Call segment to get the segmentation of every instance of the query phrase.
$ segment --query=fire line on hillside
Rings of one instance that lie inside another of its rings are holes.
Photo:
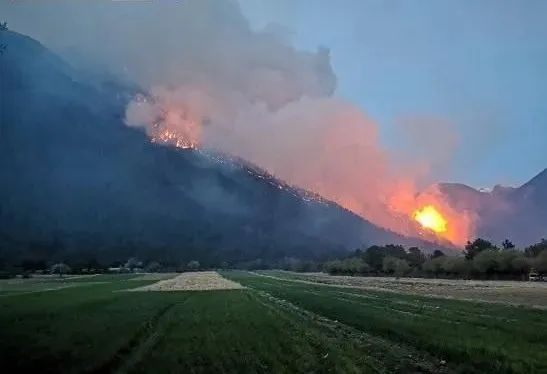
[[[473,218],[466,213],[454,210],[445,200],[442,194],[438,190],[432,189],[417,194],[412,184],[396,184],[389,186],[384,197],[386,201],[378,200],[375,209],[364,209],[369,205],[356,196],[346,196],[330,189],[317,189],[317,182],[295,179],[283,174],[279,175],[266,168],[268,173],[276,176],[276,179],[284,180],[291,185],[310,191],[314,195],[319,195],[326,199],[334,202],[377,225],[406,236],[419,237],[429,241],[438,241],[444,244],[463,245],[472,235]],[[151,142],[167,144],[181,149],[192,150],[202,150],[206,129],[202,127],[207,122],[191,108],[187,106],[170,106],[159,110],[155,117],[150,118],[151,125],[146,128]],[[144,96],[138,96],[136,100],[137,104],[147,103],[150,99]],[[228,151],[220,150],[221,157],[231,157],[232,153]],[[241,155],[236,154],[234,156],[240,159]],[[252,163],[257,160],[247,160]],[[384,212],[378,214],[379,209]]]

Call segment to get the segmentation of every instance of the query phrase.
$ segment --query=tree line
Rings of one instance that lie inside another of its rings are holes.
[[[83,261],[72,262],[68,261],[60,262],[54,262],[42,260],[36,260],[28,259],[24,260],[17,266],[5,269],[0,266],[0,279],[6,279],[14,277],[18,275],[24,278],[29,278],[37,274],[53,274],[61,276],[72,274],[88,274],[145,272],[149,273],[164,272],[172,272],[195,271],[205,269],[198,260],[192,260],[186,263],[182,263],[175,266],[167,264],[163,264],[154,260],[142,261],[135,257],[131,257],[125,262],[116,261],[108,265],[99,262],[94,258]]]
[[[382,246],[372,246],[365,249],[358,249],[348,254],[341,252],[331,253],[329,258],[308,258],[284,256],[279,258],[273,258],[261,253],[253,260],[234,260],[234,255],[216,253],[214,258],[203,260],[197,255],[194,260],[184,260],[170,256],[164,259],[158,251],[142,260],[132,256],[126,260],[106,261],[90,253],[80,253],[64,258],[52,256],[52,260],[44,260],[44,256],[23,258],[20,262],[12,264],[5,263],[0,255],[0,278],[12,277],[18,274],[30,276],[34,273],[76,274],[89,273],[144,271],[145,272],[175,272],[211,269],[282,269],[301,272],[311,272],[322,271],[338,275],[434,277],[449,278],[480,279],[526,279],[531,271],[547,275],[547,240],[543,240],[522,250],[516,248],[510,241],[506,240],[499,246],[480,238],[466,244],[464,252],[459,255],[446,255],[440,250],[436,250],[429,254],[416,247],[406,248],[400,245],[391,244]],[[123,256],[119,253],[118,258]]]
[[[322,264],[322,270],[331,274],[344,275],[359,275],[433,277],[474,279],[526,279],[531,271],[541,274],[547,274],[547,240],[543,239],[539,242],[522,250],[517,249],[508,239],[499,246],[480,238],[467,243],[462,255],[448,256],[439,250],[435,250],[432,254],[428,255],[415,246],[407,249],[399,245],[373,246],[365,250],[357,250],[347,257],[326,262]]]

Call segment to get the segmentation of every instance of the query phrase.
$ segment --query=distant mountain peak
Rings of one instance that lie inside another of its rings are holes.
[[[525,188],[535,186],[547,189],[547,168],[546,168],[534,177],[529,181],[528,182],[521,186],[521,188]]]

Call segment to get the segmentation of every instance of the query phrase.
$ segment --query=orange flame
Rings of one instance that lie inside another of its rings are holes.
[[[429,229],[437,233],[443,233],[447,232],[448,222],[438,210],[432,205],[427,205],[422,208],[417,210],[413,214],[413,218],[418,222],[425,228]]]
[[[451,204],[436,184],[417,194],[412,186],[398,185],[395,190],[389,201],[389,207],[392,212],[410,218],[411,221],[417,224],[414,228],[411,226],[405,231],[404,225],[396,222],[384,224],[384,226],[388,227],[397,232],[411,236],[418,235],[428,240],[435,240],[435,237],[446,240],[457,246],[463,246],[468,240],[474,236],[476,217],[474,212],[459,209]]]
[[[199,147],[202,135],[202,127],[200,121],[189,111],[179,108],[168,108],[163,110],[161,115],[148,131],[152,142],[170,144],[182,149],[196,149]]]
[[[197,141],[190,138],[190,139],[180,135],[172,131],[166,130],[151,138],[151,142],[156,143],[164,143],[173,145],[178,148],[187,149],[197,149],[198,145]]]
[[[475,217],[474,213],[460,210],[451,205],[436,185],[418,193],[412,177],[404,175],[395,177],[389,170],[385,170],[385,155],[374,146],[376,134],[373,126],[361,126],[368,121],[359,113],[339,111],[337,107],[333,114],[327,111],[335,123],[348,124],[332,128],[323,124],[323,115],[310,119],[321,124],[315,132],[307,132],[305,136],[298,137],[298,141],[281,141],[285,132],[267,132],[263,140],[256,131],[248,134],[249,140],[259,139],[256,146],[245,138],[239,138],[244,131],[237,130],[233,136],[231,128],[216,128],[205,114],[209,112],[213,104],[197,95],[189,95],[186,102],[161,101],[149,103],[146,98],[138,98],[133,108],[138,115],[139,106],[145,106],[151,113],[147,130],[152,142],[169,144],[183,149],[199,149],[203,145],[236,155],[257,164],[291,184],[300,186],[337,203],[372,222],[403,235],[423,238],[430,241],[442,240],[460,246],[473,236]],[[270,143],[266,139],[273,135],[276,139],[271,143],[283,146],[279,152],[273,153],[271,148],[265,147],[265,152],[258,149]],[[347,160],[367,160],[366,173],[355,169],[363,165]],[[276,128],[278,123],[284,123],[285,117],[280,120],[272,121],[272,126],[259,128],[264,129]],[[226,133],[234,137],[225,143],[218,140]],[[365,184],[370,192],[361,193]],[[288,119],[296,114],[288,110]],[[338,158],[339,150],[344,150],[343,155]],[[250,132],[252,127],[242,127]]]

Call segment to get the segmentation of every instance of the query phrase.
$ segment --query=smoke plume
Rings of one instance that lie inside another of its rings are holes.
[[[76,46],[85,59],[95,61],[116,74],[139,84],[145,94],[137,96],[127,107],[126,125],[143,128],[154,141],[164,141],[183,147],[211,148],[247,159],[290,183],[315,191],[376,223],[406,234],[415,229],[408,221],[409,214],[416,208],[415,169],[407,175],[394,162],[395,158],[380,145],[377,125],[353,104],[335,97],[336,77],[331,67],[328,48],[319,48],[314,52],[296,50],[273,28],[252,30],[235,1],[190,0],[181,2],[130,3],[99,1],[83,6],[82,1],[58,1],[54,7],[40,4],[16,4],[19,13],[31,18],[49,14],[56,27],[52,29],[30,22],[23,25],[33,34],[61,50]],[[59,18],[56,14],[79,14],[82,8],[86,9],[86,17]]]

